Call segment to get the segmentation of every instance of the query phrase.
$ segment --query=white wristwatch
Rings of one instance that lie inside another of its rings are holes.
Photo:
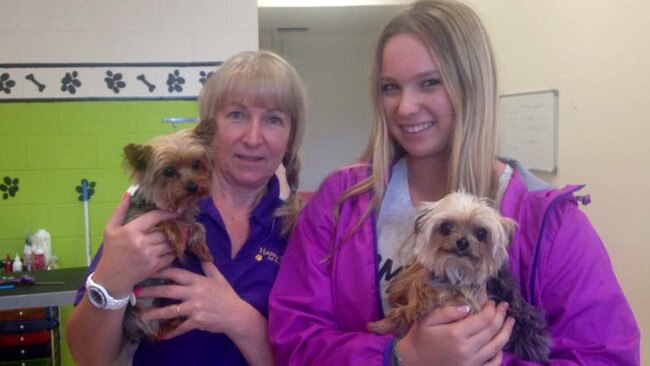
[[[135,303],[135,297],[133,293],[131,295],[121,299],[114,299],[103,286],[95,282],[92,278],[94,272],[87,277],[85,288],[88,294],[88,298],[91,304],[98,308],[111,310],[120,309],[126,307],[130,301],[133,306]]]

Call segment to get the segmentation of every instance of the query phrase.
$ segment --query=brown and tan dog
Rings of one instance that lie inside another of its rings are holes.
[[[188,128],[171,134],[155,137],[147,144],[129,144],[124,147],[124,164],[137,188],[132,197],[124,223],[128,222],[149,211],[156,209],[178,213],[178,218],[161,222],[152,230],[162,230],[166,235],[174,251],[177,258],[183,259],[186,251],[193,254],[201,261],[212,261],[212,256],[206,244],[204,227],[195,220],[199,210],[197,203],[198,199],[209,194],[210,188],[212,165],[210,152]],[[127,339],[134,341],[146,338],[150,340],[158,339],[166,332],[184,320],[179,318],[171,321],[143,321],[140,315],[148,309],[159,306],[159,299],[139,298],[135,305],[129,304],[126,311],[124,321],[124,332]],[[151,279],[139,283],[135,288],[165,283],[161,280]]]

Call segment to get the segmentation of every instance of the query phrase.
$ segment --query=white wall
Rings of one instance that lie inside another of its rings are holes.
[[[646,193],[650,176],[650,108],[648,93],[650,86],[650,2],[643,0],[612,1],[562,0],[532,1],[506,0],[484,1],[470,1],[484,20],[493,41],[500,73],[502,93],[522,92],[555,88],[559,90],[559,128],[558,175],[543,177],[559,186],[574,182],[587,184],[585,191],[591,194],[593,203],[584,208],[606,245],[620,282],[631,304],[643,334],[650,333],[650,266],[646,263],[650,257],[650,248],[645,230],[650,222],[650,196]],[[650,343],[642,339],[642,364],[650,364]]]
[[[222,61],[241,50],[254,50],[258,48],[256,0],[109,0],[0,0],[0,63],[147,62],[169,62]]]
[[[308,119],[302,153],[303,162],[301,172],[300,189],[306,191],[315,191],[327,173],[354,160],[362,151],[365,146],[370,128],[370,106],[368,92],[367,61],[372,45],[372,36],[365,34],[316,34],[309,32],[289,32],[278,37],[276,50],[289,60],[296,68],[305,82],[308,95]],[[269,48],[264,43],[260,48]]]

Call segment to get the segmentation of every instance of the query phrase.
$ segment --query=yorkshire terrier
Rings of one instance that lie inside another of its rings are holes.
[[[156,209],[178,213],[177,218],[164,221],[155,226],[152,230],[159,230],[165,233],[177,258],[183,260],[185,251],[194,254],[200,261],[212,261],[212,256],[206,243],[204,227],[195,220],[199,210],[197,203],[198,199],[208,194],[210,190],[212,164],[209,151],[191,130],[185,129],[172,134],[155,137],[147,144],[129,144],[124,147],[124,164],[137,188],[131,199],[130,205],[123,223],[128,222],[152,210]],[[124,319],[124,331],[126,338],[133,342],[144,339],[152,341],[160,339],[164,334],[182,323],[183,317],[165,321],[147,321],[140,318],[143,313],[152,308],[169,304],[161,299],[139,298],[135,304],[128,304]],[[157,279],[148,279],[137,284],[135,288],[164,284],[170,282]]]
[[[463,192],[454,192],[434,203],[424,203],[418,207],[418,214],[415,221],[413,259],[391,282],[388,287],[389,299],[392,309],[384,319],[368,324],[369,330],[381,334],[392,333],[403,337],[414,322],[440,306],[467,304],[470,308],[470,313],[478,313],[489,298],[497,302],[505,301],[509,303],[507,314],[515,319],[515,325],[509,340],[504,349],[523,359],[541,362],[548,362],[549,342],[545,324],[538,310],[522,298],[513,277],[508,268],[508,246],[516,225],[514,221],[501,215],[484,200]]]

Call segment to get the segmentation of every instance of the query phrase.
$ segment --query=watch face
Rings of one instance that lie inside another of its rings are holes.
[[[103,308],[106,306],[106,299],[103,293],[98,289],[94,287],[90,287],[88,291],[90,301],[97,306]]]

